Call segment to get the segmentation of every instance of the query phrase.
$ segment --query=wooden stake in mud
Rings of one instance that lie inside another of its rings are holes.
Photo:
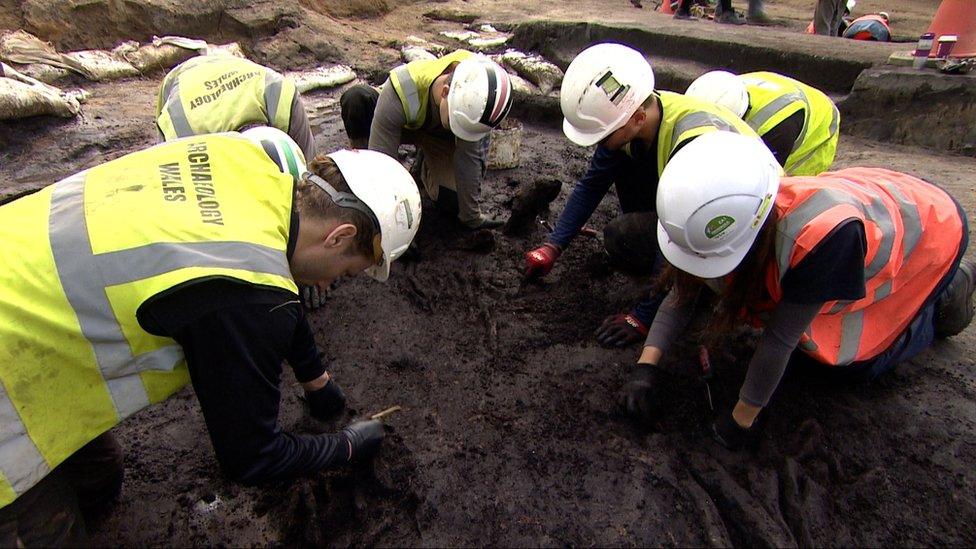
[[[378,420],[388,415],[396,412],[402,410],[402,406],[396,405],[375,414],[371,416],[370,420]]]

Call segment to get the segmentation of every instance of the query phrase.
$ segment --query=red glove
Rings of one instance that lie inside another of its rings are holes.
[[[596,338],[601,345],[608,347],[621,347],[629,345],[647,336],[648,331],[648,327],[641,322],[637,317],[632,314],[618,314],[606,318],[596,333]]]
[[[546,243],[538,248],[530,251],[525,254],[525,269],[523,277],[526,280],[531,280],[548,274],[552,269],[561,252],[560,248],[550,243]]]

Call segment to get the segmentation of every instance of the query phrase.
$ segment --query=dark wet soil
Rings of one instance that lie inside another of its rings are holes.
[[[647,284],[608,267],[598,238],[579,238],[541,284],[520,285],[522,254],[546,236],[539,220],[553,222],[591,153],[570,143],[556,130],[530,124],[525,127],[520,168],[490,173],[482,193],[486,211],[504,217],[540,178],[563,182],[557,201],[515,233],[468,233],[430,207],[425,209],[417,255],[396,264],[387,285],[362,278],[340,282],[324,309],[312,314],[313,327],[335,376],[350,398],[344,418],[325,425],[305,417],[293,379],[283,384],[282,428],[310,432],[335,431],[347,422],[399,404],[404,409],[387,418],[387,439],[374,463],[261,487],[242,487],[226,481],[219,472],[195,398],[189,389],[116,428],[126,450],[127,477],[120,502],[89,526],[95,545],[427,545],[913,546],[922,545],[971,546],[976,544],[976,327],[941,343],[871,386],[837,386],[810,372],[790,372],[766,414],[766,427],[757,450],[730,454],[709,436],[710,410],[698,375],[695,339],[681,340],[667,360],[677,374],[661,405],[667,412],[651,425],[637,425],[619,414],[614,399],[639,349],[607,350],[596,346],[591,333],[605,316],[629,309]],[[119,93],[104,85],[81,120],[0,124],[0,196],[12,196],[154,142],[151,114],[155,80],[133,80]],[[843,136],[836,166],[879,165],[909,171],[945,185],[975,215],[973,176],[976,160]],[[711,353],[717,376],[711,384],[717,407],[725,409],[735,401],[753,341],[746,332]],[[336,91],[307,97],[320,149],[333,149],[345,144],[335,104]],[[612,192],[591,218],[599,231],[618,211]]]

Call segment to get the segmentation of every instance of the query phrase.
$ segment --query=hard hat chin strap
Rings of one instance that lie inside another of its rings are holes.
[[[338,191],[322,178],[311,172],[304,172],[303,177],[316,185],[328,194],[335,205],[341,208],[348,208],[357,210],[364,213],[371,219],[378,234],[381,232],[381,227],[375,213],[361,200],[355,195],[351,193]]]

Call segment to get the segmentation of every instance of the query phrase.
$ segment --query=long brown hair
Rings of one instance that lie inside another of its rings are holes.
[[[774,261],[777,214],[775,206],[770,212],[753,244],[741,263],[733,270],[715,304],[715,309],[703,331],[702,336],[706,341],[715,342],[733,330],[741,320],[742,311],[751,305],[763,300],[766,296],[766,272],[770,261]],[[706,285],[704,280],[668,264],[655,283],[655,292],[673,292],[679,305],[691,303],[697,299]]]

